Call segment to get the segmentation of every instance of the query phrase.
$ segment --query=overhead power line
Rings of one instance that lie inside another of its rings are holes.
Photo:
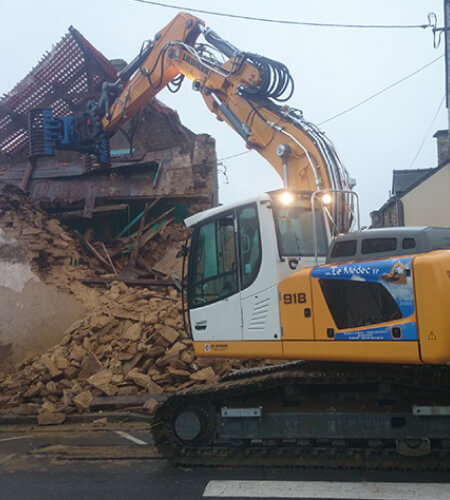
[[[406,76],[367,98],[347,109],[319,123],[321,125],[341,116],[357,108],[388,90],[408,79],[430,66],[445,56],[443,54]],[[240,156],[251,152],[251,150],[247,150],[240,153],[235,154],[218,160],[220,162]],[[429,134],[429,130],[426,136],[411,164],[412,167],[421,150],[426,140],[426,138]],[[442,100],[430,126],[430,130],[434,123],[442,106],[443,102]]]
[[[372,95],[368,97],[356,104],[342,111],[319,123],[320,126],[343,115],[357,108],[378,96],[396,86],[419,73],[439,60],[445,56],[442,54],[433,60],[397,81],[391,84]]]
[[[132,1],[150,5],[197,13],[206,14],[216,16],[253,21],[290,25],[294,25],[316,27],[343,28],[370,29],[420,29],[433,28],[431,22],[424,24],[398,25],[376,24],[356,24],[326,23],[302,21],[285,20],[277,19],[264,18],[232,14],[188,7],[184,6],[167,4],[162,2],[158,2],[149,0],[132,0]]]
[[[444,103],[445,98],[445,94],[441,100],[434,116],[429,127],[428,128],[423,140],[418,150],[411,163],[409,168],[411,169],[416,161],[426,141],[429,137],[435,122]]]
[[[253,150],[247,150],[236,154],[234,154],[230,156],[217,160],[218,163],[244,155],[249,153]]]

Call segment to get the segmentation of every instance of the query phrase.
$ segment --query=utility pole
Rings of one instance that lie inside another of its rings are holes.
[[[450,37],[450,0],[444,0],[444,16],[445,52],[446,83],[446,103],[448,114],[448,121],[449,143],[450,145],[450,108],[449,104],[450,98]],[[447,157],[450,158],[450,146],[448,149]]]

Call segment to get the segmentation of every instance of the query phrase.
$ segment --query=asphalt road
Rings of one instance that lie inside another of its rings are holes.
[[[159,499],[280,498],[368,500],[450,500],[450,478],[448,473],[370,472],[351,470],[252,468],[210,468],[182,469],[173,467],[165,460],[158,457],[152,445],[152,438],[146,423],[109,424],[103,427],[95,427],[91,424],[72,424],[55,427],[0,426],[0,500],[31,499]]]

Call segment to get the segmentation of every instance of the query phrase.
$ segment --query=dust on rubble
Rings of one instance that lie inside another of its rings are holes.
[[[154,291],[146,288],[130,287],[120,282],[114,282],[108,287],[100,289],[89,288],[80,281],[95,276],[95,272],[82,262],[88,262],[78,244],[56,219],[52,219],[28,200],[27,196],[16,188],[7,185],[0,194],[0,226],[6,234],[19,242],[20,250],[30,262],[32,271],[46,284],[72,295],[85,308],[86,314],[66,329],[61,340],[43,352],[28,355],[13,369],[0,374],[0,402],[3,413],[22,415],[37,415],[40,424],[57,424],[64,421],[68,413],[89,411],[96,396],[127,396],[172,391],[195,384],[215,383],[219,377],[234,369],[257,366],[264,363],[255,361],[196,359],[192,345],[183,328],[180,294],[175,288]],[[185,236],[185,231],[169,225],[162,236],[165,244],[158,247],[158,240],[152,241],[150,251],[162,261],[161,265],[167,272],[175,270],[175,264],[167,258],[162,259],[167,253],[167,243],[179,241]],[[155,400],[147,400],[143,409],[151,412],[155,405]]]

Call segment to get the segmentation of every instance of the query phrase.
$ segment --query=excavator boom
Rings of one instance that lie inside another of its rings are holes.
[[[202,20],[186,13],[180,13],[150,41],[144,44],[139,55],[119,73],[115,83],[104,83],[102,96],[98,102],[91,102],[86,111],[75,118],[64,116],[59,127],[55,121],[40,130],[58,130],[53,146],[95,153],[101,162],[108,162],[105,141],[165,87],[178,86],[185,77],[192,81],[193,89],[200,93],[207,107],[220,121],[224,121],[242,137],[248,148],[253,149],[265,158],[281,177],[287,189],[312,191],[323,190],[349,191],[354,185],[329,139],[314,125],[304,118],[302,112],[285,104],[293,93],[294,84],[288,69],[284,64],[259,55],[241,51],[205,26]],[[333,216],[341,231],[347,231],[354,219],[352,201],[343,194],[334,206]],[[201,34],[207,43],[196,42]],[[39,137],[41,144],[47,138]]]
[[[237,49],[205,26],[202,20],[181,12],[162,30],[148,46],[148,54],[111,105],[108,112],[102,121],[104,131],[113,132],[129,119],[163,88],[180,75],[192,81],[194,89],[200,92],[209,110],[235,130],[244,140],[249,148],[255,149],[272,165],[284,181],[286,187],[311,191],[329,189],[347,190],[353,186],[331,143],[317,127],[304,119],[302,113],[285,105],[281,106],[276,102],[286,102],[293,92],[294,85],[288,69],[283,64],[255,54],[248,54]],[[213,47],[228,59],[221,63],[210,49],[195,42],[201,33]]]

